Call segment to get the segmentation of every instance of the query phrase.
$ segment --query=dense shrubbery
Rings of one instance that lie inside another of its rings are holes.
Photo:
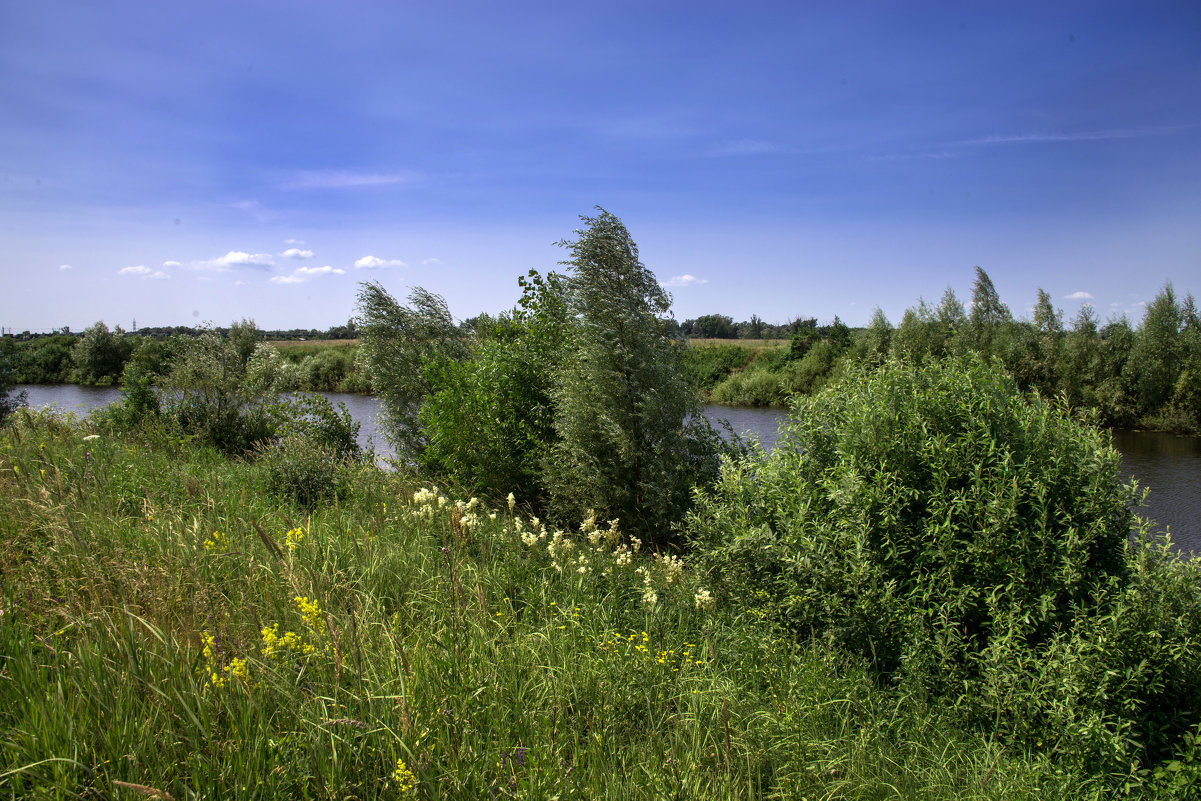
[[[702,497],[688,524],[700,558],[736,606],[757,609],[801,636],[825,638],[868,659],[880,676],[958,709],[965,721],[1028,742],[1038,742],[1117,781],[1139,767],[1182,750],[1182,736],[1201,720],[1201,563],[1177,561],[1161,543],[1132,541],[1134,492],[1118,482],[1118,456],[1105,436],[1058,403],[1023,394],[1003,370],[971,356],[919,366],[898,362],[860,373],[814,397],[801,399],[774,452],[727,464],[714,491]]]
[[[364,284],[359,299],[364,354],[391,438],[401,455],[430,473],[495,498],[516,492],[521,501],[558,520],[580,519],[591,510],[649,538],[666,540],[688,504],[691,487],[714,477],[719,440],[700,413],[698,395],[683,371],[685,346],[668,319],[670,300],[638,257],[637,248],[619,219],[602,210],[572,242],[561,243],[571,251],[567,275],[531,276],[520,280],[525,292],[519,307],[497,319],[479,317],[468,331],[457,328],[442,298],[417,288],[406,307],[399,304],[378,284]]]

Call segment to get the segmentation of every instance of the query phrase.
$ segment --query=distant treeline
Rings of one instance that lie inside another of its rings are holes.
[[[1000,361],[1023,389],[1063,397],[1074,408],[1096,409],[1101,424],[1118,428],[1144,428],[1201,433],[1201,324],[1193,295],[1178,296],[1170,283],[1159,292],[1136,327],[1124,314],[1102,322],[1091,305],[1085,304],[1069,322],[1041,288],[1030,320],[1015,319],[984,270],[977,268],[971,297],[966,306],[949,287],[936,306],[920,300],[895,325],[877,308],[866,328],[851,329],[837,317],[821,325],[814,316],[772,325],[753,315],[749,321],[735,323],[730,317],[714,313],[681,322],[678,333],[693,339],[727,339],[731,342],[694,342],[684,362],[688,375],[714,404],[785,407],[792,396],[812,394],[854,367],[877,364],[890,355],[912,363],[974,352]],[[183,327],[143,328],[132,334],[97,322],[83,333],[25,334],[0,336],[0,358],[14,384],[118,385],[126,365],[133,363],[143,374],[165,375],[186,342],[211,329],[223,336],[290,343],[277,349],[284,363],[284,384],[294,390],[370,392],[370,383],[358,358],[357,329],[353,320],[328,330],[260,331],[250,320],[215,329]],[[483,317],[466,320],[458,327],[464,337],[474,337]]]
[[[72,333],[67,327],[50,334],[22,333],[0,337],[0,359],[6,367],[12,384],[73,384],[107,386],[120,384],[125,367],[131,362],[149,375],[165,375],[187,342],[207,332],[215,332],[221,336],[265,341],[297,343],[280,350],[284,360],[291,365],[295,389],[338,391],[366,391],[366,384],[359,380],[354,365],[354,340],[359,335],[353,321],[324,331],[315,329],[260,330],[249,320],[226,327],[210,328],[179,326],[141,328],[135,332],[126,332],[119,326],[110,330],[105,323],[99,321],[81,333]],[[320,341],[322,345],[309,345],[307,340]]]
[[[911,362],[975,352],[1001,362],[1023,389],[1064,398],[1072,407],[1096,409],[1102,424],[1119,428],[1142,427],[1183,432],[1201,432],[1201,326],[1192,294],[1180,298],[1169,283],[1156,295],[1136,328],[1125,315],[1102,322],[1088,303],[1067,324],[1048,293],[1040,288],[1031,320],[1015,319],[984,270],[976,267],[976,280],[967,307],[949,287],[936,307],[922,301],[907,310],[895,327],[878,308],[866,329],[851,330],[836,319],[823,327],[805,320],[786,345],[718,344],[692,350],[690,371],[714,403],[783,406],[794,394],[810,394],[855,366],[876,364],[890,355]],[[721,336],[709,323],[731,320],[717,314],[683,323],[695,333],[701,320],[703,336]],[[783,326],[763,326],[770,338],[775,331],[797,325],[794,321]],[[746,331],[742,322],[731,328]]]

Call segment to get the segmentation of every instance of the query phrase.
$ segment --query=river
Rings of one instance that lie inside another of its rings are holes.
[[[1114,431],[1112,441],[1121,454],[1123,478],[1136,478],[1140,486],[1151,488],[1141,513],[1170,528],[1174,541],[1182,551],[1201,553],[1201,437],[1172,435],[1160,432]],[[39,408],[50,406],[82,415],[120,399],[120,389],[84,387],[73,385],[32,385],[17,387],[14,391],[26,390],[30,407]],[[764,448],[771,449],[776,441],[779,425],[786,413],[777,409],[707,406],[704,413],[712,420],[727,419],[736,433],[757,435]],[[341,393],[322,393],[335,402],[343,402],[360,425],[359,440],[364,447],[371,446],[381,455],[389,456],[389,448],[377,425],[378,401],[375,397]]]

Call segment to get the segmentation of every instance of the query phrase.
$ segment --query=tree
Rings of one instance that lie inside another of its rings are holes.
[[[599,516],[620,518],[624,528],[654,539],[667,539],[670,526],[688,506],[692,483],[704,483],[714,472],[716,461],[713,434],[700,411],[698,396],[682,371],[683,342],[668,335],[665,320],[671,300],[639,258],[637,247],[619,218],[600,208],[596,217],[581,217],[586,227],[577,231],[578,239],[559,243],[570,251],[566,284],[569,310],[576,326],[554,388],[556,441],[545,464],[554,514],[562,520],[581,519],[591,509]]]
[[[980,266],[975,267],[976,278],[973,288],[970,313],[968,320],[973,347],[986,358],[994,352],[994,340],[1000,327],[1012,321],[1012,315],[1008,306],[1001,301],[993,283],[985,271]]]
[[[1156,296],[1148,307],[1136,334],[1133,349],[1126,367],[1140,415],[1148,415],[1157,412],[1172,398],[1182,365],[1179,337],[1184,314],[1177,301],[1172,285],[1168,283]]]
[[[282,359],[273,347],[259,342],[249,359],[244,360],[234,341],[210,329],[188,342],[161,386],[158,401],[163,413],[184,431],[229,453],[243,454],[271,441],[275,435],[271,412],[281,385]]]
[[[110,385],[120,377],[125,363],[133,349],[132,343],[119,326],[111,332],[101,320],[88,328],[72,349],[72,357],[75,367],[75,377],[78,383],[86,385]]]
[[[449,361],[460,361],[468,355],[469,349],[453,319],[443,298],[420,287],[414,288],[409,297],[410,306],[402,306],[377,282],[361,283],[357,301],[357,322],[362,339],[364,360],[375,393],[379,397],[385,435],[403,458],[416,461],[424,449],[427,441],[418,416],[423,401],[435,389],[430,380],[432,369]]]

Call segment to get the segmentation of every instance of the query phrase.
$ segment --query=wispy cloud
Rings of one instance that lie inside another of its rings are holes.
[[[162,266],[165,268],[178,268],[182,266],[180,262],[172,260],[168,260],[163,262]]]
[[[327,265],[322,267],[313,268],[309,267],[302,267],[298,268],[288,275],[278,275],[270,278],[268,282],[276,284],[291,284],[302,283],[316,277],[328,275],[340,275],[345,274],[345,270]]]
[[[440,259],[434,257],[423,259],[420,263],[425,266],[432,265],[440,265],[441,263]]]
[[[64,271],[73,269],[73,266],[69,264],[62,264],[57,268],[61,271]]]
[[[904,161],[927,160],[936,160],[957,159],[961,157],[961,154],[953,151],[939,151],[899,153],[891,153],[867,157],[872,161]]]
[[[1092,294],[1086,291],[1080,290],[1064,296],[1064,299],[1075,300],[1089,300],[1095,298]]]
[[[737,156],[760,155],[777,152],[779,151],[779,147],[772,143],[764,140],[746,138],[723,143],[712,149],[707,153],[712,156]]]
[[[383,269],[393,267],[407,267],[406,262],[396,259],[383,259],[373,255],[369,255],[358,259],[354,263],[354,267],[358,269]]]
[[[699,278],[690,274],[686,274],[679,276],[675,276],[664,282],[660,282],[660,285],[667,288],[685,287],[694,285],[708,283],[707,279]]]
[[[302,249],[293,247],[286,250],[280,254],[282,258],[303,259],[309,259],[313,257],[314,253],[312,250],[306,249]]]
[[[266,208],[258,200],[241,200],[230,203],[229,206],[244,212],[261,222],[265,222],[278,219],[282,216],[280,212]]]
[[[284,240],[284,244],[289,245],[295,246],[304,245],[305,241],[300,239],[291,238]]]
[[[346,188],[407,183],[416,180],[416,175],[408,172],[379,173],[336,170],[321,170],[317,171],[300,171],[280,186],[285,189],[301,189]]]
[[[1164,126],[1158,127],[1128,128],[1073,132],[1051,131],[1027,132],[1012,134],[995,134],[973,139],[966,140],[961,144],[970,145],[983,145],[1076,142],[1127,139],[1168,135],[1185,130],[1187,126]]]
[[[118,271],[118,275],[137,277],[145,279],[166,279],[170,277],[168,274],[160,270],[154,270],[144,265],[137,265],[124,267]]]

